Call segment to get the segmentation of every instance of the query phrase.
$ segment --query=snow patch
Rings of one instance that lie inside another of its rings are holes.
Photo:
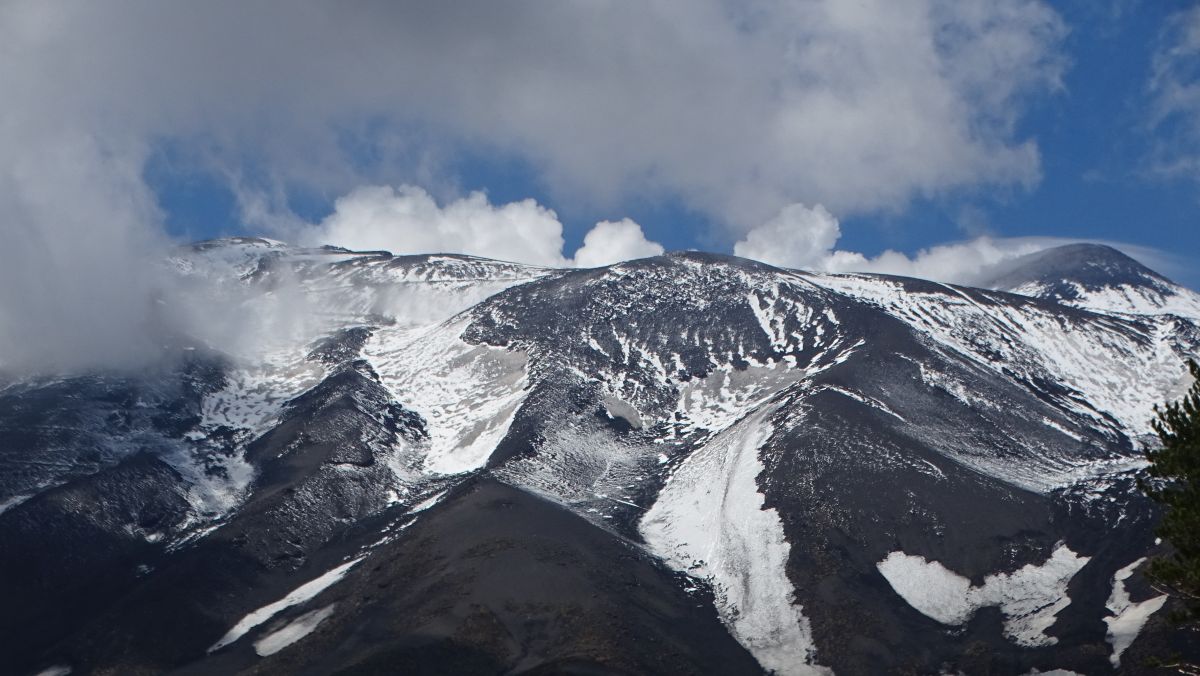
[[[267,635],[254,643],[255,650],[258,655],[264,657],[272,655],[286,647],[302,639],[312,632],[326,619],[332,615],[335,604],[331,604],[324,607],[304,614],[292,621],[282,628]]]
[[[528,359],[524,353],[485,345],[472,345],[459,338],[469,318],[461,318],[428,330],[412,332],[389,328],[379,330],[363,350],[365,355],[394,399],[422,416],[427,425],[430,440],[421,443],[424,454],[424,472],[448,476],[481,468],[503,438],[526,395]]]
[[[741,370],[729,368],[718,369],[704,378],[690,380],[681,386],[675,417],[679,421],[675,429],[677,434],[684,435],[703,430],[712,435],[726,429],[749,412],[807,375],[805,371],[797,371],[777,363],[769,366],[753,365]]]
[[[1078,556],[1061,542],[1043,565],[1029,564],[1011,573],[999,573],[987,576],[982,586],[972,586],[969,579],[951,571],[938,562],[896,551],[877,564],[878,570],[901,597],[919,612],[943,624],[957,626],[965,624],[979,608],[997,605],[1005,616],[1004,633],[1012,641],[1026,647],[1048,646],[1057,643],[1057,639],[1044,633],[1055,623],[1057,613],[1071,603],[1066,591],[1068,583],[1091,558]]]
[[[329,587],[343,579],[348,572],[365,557],[359,557],[334,568],[315,579],[298,587],[280,600],[258,609],[245,616],[206,652],[211,653],[235,642],[251,630],[269,620],[284,609],[305,603],[314,598]]]
[[[1114,614],[1103,619],[1108,627],[1106,639],[1112,646],[1111,662],[1114,667],[1119,667],[1121,655],[1134,641],[1152,614],[1160,610],[1167,600],[1167,596],[1163,595],[1140,602],[1132,602],[1124,583],[1145,560],[1144,556],[1116,572],[1113,577],[1113,589],[1105,607]]]
[[[223,516],[239,505],[255,476],[255,469],[245,458],[245,446],[276,425],[286,403],[320,382],[324,370],[304,358],[307,350],[285,349],[268,353],[259,364],[241,363],[226,373],[226,387],[203,397],[201,404],[201,421],[185,435],[186,444],[176,452],[163,457],[189,482],[187,498],[197,519],[202,521]]]
[[[834,385],[824,385],[819,389],[837,393],[854,400],[867,406],[878,410],[893,417],[902,422],[906,422],[903,417],[894,411],[881,401],[847,388]]]
[[[639,527],[648,545],[672,567],[712,583],[718,612],[736,639],[751,652],[763,667],[783,676],[833,673],[815,663],[815,647],[809,622],[796,602],[794,590],[785,570],[790,547],[785,539],[782,523],[776,509],[763,509],[765,497],[758,489],[756,478],[764,468],[757,454],[774,430],[768,418],[774,410],[766,406],[724,432],[687,458],[670,478]]]
[[[641,430],[644,426],[644,421],[641,415],[633,405],[628,403],[613,395],[605,395],[602,400],[602,404],[607,415],[613,419],[621,419],[628,423],[632,428]]]
[[[1085,441],[1084,437],[1053,420],[1047,417],[1043,417],[1042,420],[1043,424],[1078,442],[1082,442]]]
[[[1059,301],[1064,304],[1100,312],[1154,316],[1171,313],[1200,323],[1200,295],[1181,286],[1158,283],[1153,286],[1123,284],[1098,288],[1089,288],[1077,282],[1067,282],[1063,281],[1073,289],[1075,297]],[[1033,282],[1013,288],[1011,292],[1034,297],[1046,297],[1053,286],[1038,282]]]
[[[411,514],[425,511],[435,506],[444,498],[448,491],[448,489],[437,493],[417,504],[412,507],[408,512]]]

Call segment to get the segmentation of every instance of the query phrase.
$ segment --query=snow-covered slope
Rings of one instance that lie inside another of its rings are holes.
[[[830,673],[817,664],[811,628],[802,606],[796,602],[786,571],[789,548],[777,510],[766,508],[755,478],[765,469],[757,455],[773,430],[768,419],[773,411],[764,407],[747,420],[727,431],[693,454],[676,470],[640,524],[648,545],[675,567],[712,583],[719,612],[736,637],[757,657],[764,668],[783,675]]]
[[[1104,312],[1150,315],[1174,314],[1200,323],[1200,294],[1177,284],[1117,250],[1104,245],[1082,243],[1062,246],[1027,255],[1012,261],[991,279],[985,281],[982,286]]]
[[[1028,388],[1063,411],[1089,419],[1091,426],[1136,438],[1148,432],[1153,406],[1167,395],[1181,392],[1182,359],[1194,349],[1196,333],[1188,327],[1141,317],[1097,315],[1072,311],[1056,304],[1036,303],[974,289],[901,278],[859,275],[839,275],[814,278],[814,282],[875,305],[918,330],[942,354],[997,373]],[[994,406],[1005,407],[1005,402],[992,402]],[[924,374],[936,381],[939,374]]]
[[[894,277],[806,274],[725,256],[685,252],[587,270],[552,270],[461,256],[397,256],[242,239],[201,242],[166,262],[198,296],[254,318],[245,343],[198,334],[181,365],[139,378],[24,381],[0,390],[0,424],[10,443],[0,446],[0,539],[0,592],[29,613],[0,612],[0,631],[14,638],[20,665],[159,671],[200,660],[207,671],[282,670],[312,645],[358,645],[364,654],[338,657],[343,667],[381,650],[427,666],[448,658],[428,641],[502,671],[530,670],[552,655],[576,654],[586,668],[611,662],[636,671],[674,671],[631,637],[622,648],[607,638],[651,625],[689,660],[719,659],[736,673],[752,659],[776,673],[1109,671],[1133,663],[1140,645],[1175,642],[1129,563],[1154,552],[1153,510],[1133,485],[1153,406],[1186,387],[1183,359],[1200,354],[1200,335],[1186,290],[1105,250],[1077,248],[1017,265],[989,291]],[[512,598],[436,576],[461,564],[474,566],[471,579],[505,574],[486,563],[497,556],[522,572],[506,592],[592,559],[558,543],[604,542],[604,572],[583,570],[567,587],[527,591],[562,602],[553,614],[568,624],[605,603],[603,641],[582,628],[515,625]],[[392,596],[422,599],[421,637],[387,631]],[[455,531],[492,510],[509,510],[513,540]],[[648,606],[623,603],[622,575],[656,590]],[[476,543],[437,565],[420,557],[458,541]],[[279,605],[334,570],[341,582]],[[1138,295],[1153,306],[1111,302],[1116,287]],[[680,615],[664,630],[656,602]]]

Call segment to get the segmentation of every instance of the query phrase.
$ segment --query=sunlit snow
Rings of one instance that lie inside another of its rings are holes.
[[[1071,603],[1066,591],[1071,579],[1091,558],[1079,556],[1060,543],[1046,562],[1040,565],[1029,564],[1011,573],[997,573],[986,577],[982,586],[972,586],[969,579],[945,568],[941,563],[901,552],[893,552],[876,566],[879,571],[897,593],[915,609],[930,618],[947,625],[957,626],[965,624],[979,608],[997,605],[1005,616],[1004,634],[1019,645],[1032,647],[1056,644],[1057,639],[1044,633],[1054,624],[1058,612]]]
[[[284,609],[304,603],[314,598],[327,588],[340,581],[356,565],[361,561],[361,556],[336,567],[316,578],[298,587],[283,598],[249,613],[207,650],[211,653],[237,641],[249,631],[269,620]]]
[[[310,634],[325,620],[333,614],[335,604],[331,604],[324,607],[306,613],[293,620],[283,627],[265,636],[254,643],[255,652],[261,656],[269,656],[298,641]]]
[[[420,414],[426,422],[429,438],[424,454],[424,470],[434,474],[455,474],[481,468],[507,432],[514,415],[526,395],[527,359],[523,353],[482,345],[471,345],[459,338],[467,320],[460,319],[415,334],[401,331],[379,331],[364,350],[364,355],[379,374],[383,383],[396,400]]]
[[[811,628],[785,571],[790,549],[777,511],[763,508],[764,500],[755,479],[764,468],[757,454],[774,430],[768,418],[774,409],[767,406],[716,437],[681,464],[639,526],[648,545],[676,569],[712,583],[720,616],[732,633],[764,667],[783,676],[829,673],[828,669],[817,664]]]
[[[1105,607],[1114,614],[1103,619],[1108,627],[1106,639],[1113,646],[1110,660],[1114,667],[1119,667],[1121,656],[1136,638],[1151,615],[1161,609],[1168,597],[1163,595],[1139,602],[1132,602],[1124,583],[1139,566],[1146,562],[1144,556],[1116,572],[1113,577],[1113,589]]]

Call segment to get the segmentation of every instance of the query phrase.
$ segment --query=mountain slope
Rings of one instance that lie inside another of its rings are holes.
[[[286,316],[267,348],[234,355],[194,348],[179,365],[131,382],[102,373],[77,381],[21,380],[0,391],[0,429],[20,430],[24,450],[4,457],[21,471],[0,478],[0,533],[14,545],[0,552],[0,592],[23,602],[0,610],[12,664],[29,671],[61,664],[99,673],[239,671],[333,673],[431,669],[455,655],[461,672],[667,673],[772,670],[780,674],[1077,671],[1139,673],[1146,651],[1189,646],[1163,619],[1168,608],[1140,578],[1138,561],[1155,552],[1154,509],[1133,485],[1154,404],[1182,390],[1184,357],[1200,353],[1200,327],[1187,316],[1084,307],[1080,297],[1034,297],[894,277],[804,274],[727,256],[683,252],[591,270],[552,270],[459,256],[394,256],[242,239],[204,243],[182,251],[169,262],[185,278],[218,286],[266,316]],[[149,401],[179,415],[88,425],[86,434],[51,437],[56,421],[85,410],[96,421],[129,408],[107,393],[121,388],[181,394]],[[1076,279],[1079,285],[1168,284],[1155,275]],[[93,576],[58,594],[53,582],[80,570]],[[37,580],[23,552],[45,552]],[[1007,278],[1030,280],[1027,265]],[[1107,253],[1095,269],[1115,270]],[[41,448],[55,463],[32,462]]]
[[[1011,262],[993,278],[984,282],[982,286],[1021,294],[1100,311],[1147,315],[1176,314],[1195,321],[1200,320],[1200,295],[1175,283],[1150,269],[1120,251],[1104,245],[1081,243],[1052,248],[1021,257]]]

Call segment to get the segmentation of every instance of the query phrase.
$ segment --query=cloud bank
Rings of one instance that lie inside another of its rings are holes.
[[[506,257],[510,244],[486,229],[503,226],[527,236],[531,259],[563,261],[556,215],[529,202],[494,206],[458,188],[462,153],[520,162],[557,202],[610,208],[630,200],[677,203],[735,233],[744,233],[793,203],[824,204],[836,214],[903,209],[912,198],[991,186],[1031,186],[1041,175],[1037,143],[1015,127],[1029,100],[1061,87],[1063,22],[1043,0],[797,0],[668,0],[652,3],[559,2],[353,3],[234,2],[174,3],[0,2],[0,228],[0,352],[10,362],[121,364],[155,348],[141,328],[157,321],[162,282],[140,267],[164,249],[163,216],[146,174],[168,147],[172,162],[219,178],[235,194],[243,228],[295,235],[308,226],[293,208],[297,193],[368,209],[365,185],[424,185],[438,197],[432,209],[413,191],[376,198],[376,208],[425,208],[440,223],[430,244]],[[658,249],[624,221],[597,225],[572,259],[581,266]]]
[[[476,192],[441,206],[422,188],[406,185],[398,188],[378,186],[360,188],[335,201],[335,211],[318,226],[305,231],[302,236],[311,244],[333,244],[357,250],[386,250],[396,254],[419,253],[459,253],[539,265],[596,267],[634,258],[658,255],[665,251],[661,245],[647,240],[640,225],[629,219],[618,222],[602,221],[589,230],[572,260],[564,256],[563,226],[555,212],[530,199],[493,206],[483,192]]]
[[[146,156],[165,140],[184,150],[180,155],[226,176],[249,220],[288,216],[288,191],[299,186],[333,197],[365,183],[453,184],[452,159],[463,148],[525,160],[562,200],[616,204],[629,197],[671,198],[736,229],[755,226],[791,202],[822,203],[837,213],[902,208],[911,197],[987,184],[1028,185],[1040,176],[1037,144],[1014,129],[1028,99],[1061,86],[1063,21],[1041,0],[801,0],[797,2],[682,0],[635,4],[579,2],[358,3],[338,6],[313,3],[55,3],[15,0],[0,7],[0,82],[7,94],[0,134],[8,152],[23,156],[52,139],[96,139],[106,147],[87,163],[100,169],[125,162],[135,174],[102,183],[126,191],[138,187]],[[30,178],[50,180],[62,167],[51,162]]]

